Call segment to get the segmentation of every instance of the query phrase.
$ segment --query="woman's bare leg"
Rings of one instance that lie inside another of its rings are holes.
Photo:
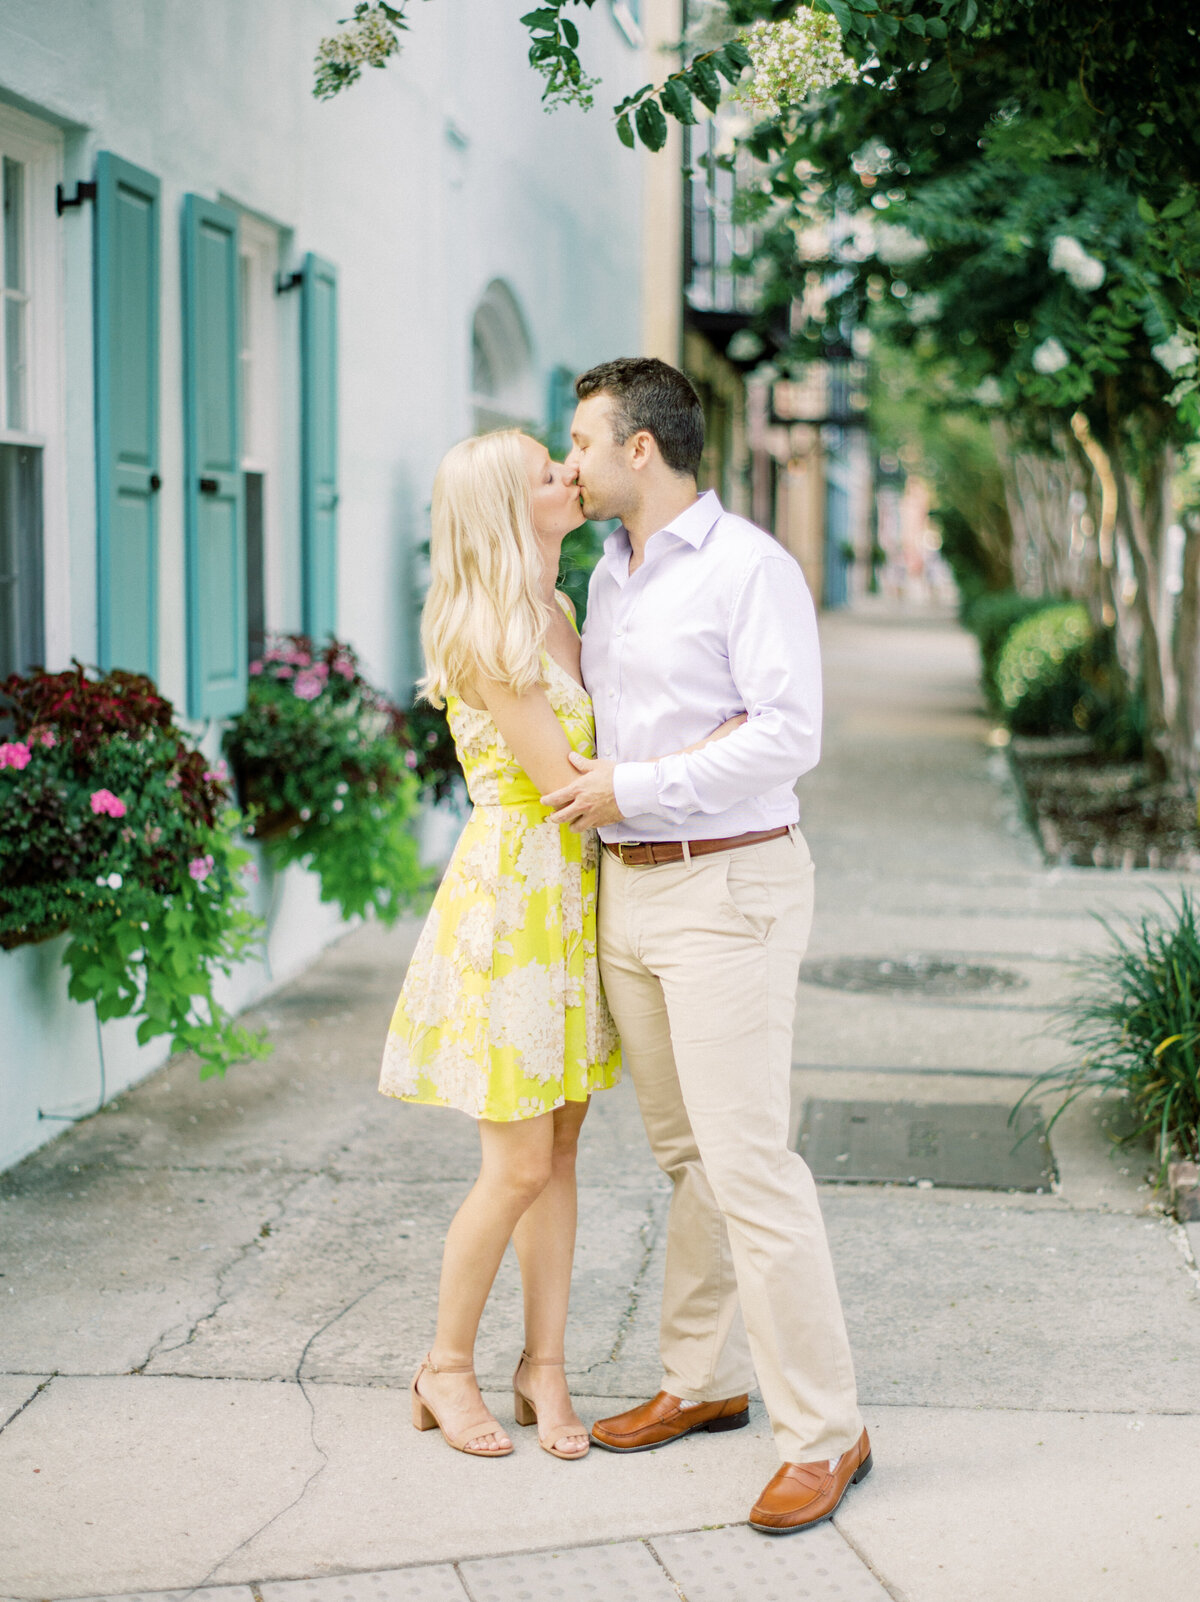
[[[578,1139],[589,1102],[569,1102],[553,1112],[553,1140],[549,1183],[523,1213],[512,1235],[520,1263],[524,1298],[525,1347],[530,1357],[551,1363],[562,1361],[576,1233],[577,1197],[575,1165]],[[538,1412],[539,1418],[549,1422],[575,1419],[563,1367],[530,1364],[523,1367],[519,1382]],[[560,1451],[582,1455],[587,1449],[587,1434],[581,1425],[579,1436],[560,1441]]]
[[[429,1359],[437,1366],[472,1365],[478,1324],[503,1254],[518,1222],[547,1187],[553,1170],[554,1127],[552,1113],[508,1123],[479,1121],[482,1156],[480,1173],[447,1231],[439,1289],[437,1328]],[[452,1431],[480,1412],[481,1398],[473,1373],[425,1373],[420,1376],[419,1391],[439,1411]],[[468,1441],[475,1450],[507,1450],[511,1443],[505,1432],[498,1430]]]

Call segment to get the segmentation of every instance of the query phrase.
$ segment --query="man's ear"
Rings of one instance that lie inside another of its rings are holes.
[[[648,430],[639,430],[631,438],[632,449],[629,459],[629,464],[634,471],[643,470],[650,465],[658,451],[657,441]]]

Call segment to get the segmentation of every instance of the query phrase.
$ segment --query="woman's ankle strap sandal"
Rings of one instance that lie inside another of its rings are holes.
[[[577,1415],[546,1426],[545,1433],[538,1429],[538,1444],[551,1455],[565,1461],[577,1460],[587,1455],[590,1445],[587,1429],[577,1417]],[[513,1377],[514,1410],[516,1421],[521,1426],[538,1425],[538,1416],[534,1404],[520,1388],[518,1383],[522,1364],[565,1368],[565,1360],[533,1359],[524,1351]],[[566,1440],[583,1438],[585,1443],[582,1451],[564,1451],[559,1449]]]
[[[411,1384],[412,1421],[415,1428],[424,1431],[436,1428],[440,1430],[447,1444],[466,1455],[488,1458],[508,1456],[514,1450],[511,1441],[507,1446],[491,1449],[471,1446],[469,1442],[481,1440],[489,1436],[503,1436],[504,1432],[497,1420],[486,1410],[469,1420],[462,1428],[452,1431],[444,1424],[436,1411],[418,1389],[418,1382],[422,1374],[427,1371],[435,1374],[473,1372],[473,1365],[436,1365],[427,1357],[419,1366]]]

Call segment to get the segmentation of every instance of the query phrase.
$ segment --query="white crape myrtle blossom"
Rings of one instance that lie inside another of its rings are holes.
[[[879,260],[890,266],[900,266],[924,257],[929,248],[926,242],[905,226],[898,224],[879,224],[876,229],[875,254]]]
[[[1155,360],[1169,373],[1173,375],[1196,364],[1200,351],[1195,338],[1177,328],[1168,339],[1152,347],[1152,354]]]
[[[1051,336],[1038,345],[1033,353],[1032,362],[1034,369],[1040,374],[1047,376],[1053,375],[1069,365],[1070,359],[1068,352],[1057,338]]]
[[[342,24],[339,31],[320,40],[315,63],[317,76],[316,94],[320,97],[335,93],[337,88],[356,79],[364,67],[382,67],[390,57],[399,51],[400,45],[392,24],[380,10],[372,8]]]
[[[843,81],[857,81],[860,69],[843,51],[841,31],[833,15],[808,11],[781,22],[757,22],[741,36],[752,57],[752,76],[740,91],[759,114],[772,115],[803,100],[810,94]]]
[[[1054,239],[1049,256],[1049,264],[1052,270],[1063,273],[1074,287],[1082,291],[1089,291],[1099,288],[1105,280],[1106,270],[1103,262],[1088,253],[1077,239],[1071,236],[1061,235]]]
[[[997,378],[992,375],[987,375],[980,382],[972,393],[974,399],[979,405],[992,408],[1002,406],[1004,399],[1004,392]]]

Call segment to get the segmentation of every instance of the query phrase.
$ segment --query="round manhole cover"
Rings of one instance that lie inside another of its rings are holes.
[[[1026,986],[1028,982],[1021,974],[1008,969],[923,956],[902,958],[861,957],[830,959],[803,965],[800,976],[807,982],[858,993],[900,992],[932,996],[951,996],[1005,991]]]

